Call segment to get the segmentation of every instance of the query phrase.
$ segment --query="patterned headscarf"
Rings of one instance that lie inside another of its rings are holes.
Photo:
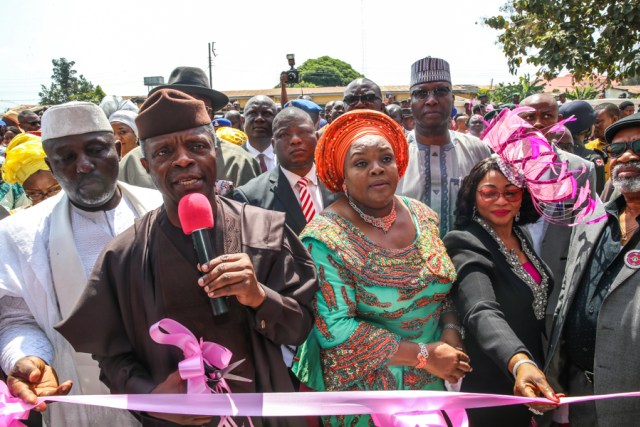
[[[50,170],[44,160],[46,156],[42,146],[41,138],[37,136],[29,134],[22,134],[13,138],[7,149],[5,154],[6,158],[2,168],[2,177],[5,182],[12,184],[17,183],[21,185],[33,174],[40,170]]]
[[[357,140],[366,135],[377,135],[381,136],[390,143],[395,154],[399,177],[403,176],[406,170],[408,161],[408,145],[402,127],[396,122],[384,113],[372,110],[353,110],[342,115],[336,119],[329,125],[317,144],[315,155],[315,160],[318,177],[329,190],[335,193],[341,191],[344,180],[344,162],[350,146]]]

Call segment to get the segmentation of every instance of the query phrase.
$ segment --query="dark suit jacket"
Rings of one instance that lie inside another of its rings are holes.
[[[253,179],[243,186],[236,188],[232,196],[235,200],[266,209],[284,212],[286,215],[285,222],[298,236],[307,224],[299,203],[291,186],[284,173],[283,174],[279,165],[271,171],[263,174]],[[325,208],[336,200],[339,195],[329,192],[319,181],[319,186],[321,191],[323,204]]]
[[[638,390],[640,383],[640,296],[640,268],[635,268],[625,265],[620,271],[604,298],[597,320],[594,365],[594,394],[601,394],[634,391]],[[593,224],[582,224],[575,227],[572,236],[568,254],[567,268],[553,321],[548,357],[548,376],[557,378],[562,386],[567,386],[567,382],[562,380],[569,371],[562,356],[563,338],[565,334],[575,332],[564,330],[565,322],[582,280],[592,261],[592,255],[608,221],[601,221]],[[636,425],[640,416],[640,401],[636,398],[599,400],[595,403],[598,426],[625,426]],[[594,215],[601,215],[604,211],[604,206],[599,206]],[[632,250],[640,250],[639,242]]]
[[[520,352],[528,353],[542,369],[544,361],[543,337],[544,321],[536,319],[532,308],[533,298],[532,289],[513,272],[495,240],[478,224],[472,221],[464,230],[451,231],[442,239],[459,275],[452,290],[452,297],[467,333],[465,340],[466,351],[470,358],[473,371],[465,376],[461,391],[506,394],[510,396],[513,392],[514,379],[508,369],[508,363],[512,356]],[[519,405],[511,407],[493,408],[485,410],[468,410],[469,417],[476,425],[509,426],[528,426],[532,415],[524,406]],[[546,273],[549,277],[549,289],[553,286],[550,269],[543,264]],[[527,240],[528,247],[533,251],[531,242]],[[528,233],[520,227],[526,239]],[[487,425],[487,418],[493,420]]]

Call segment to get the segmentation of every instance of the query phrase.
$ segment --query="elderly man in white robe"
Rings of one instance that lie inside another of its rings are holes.
[[[453,228],[455,220],[455,209],[458,191],[462,180],[476,163],[490,155],[490,150],[481,140],[471,135],[450,130],[454,96],[452,88],[449,64],[443,59],[427,57],[415,62],[412,66],[410,88],[412,100],[411,106],[415,122],[415,129],[408,134],[409,150],[409,162],[405,175],[398,185],[395,193],[417,199],[431,207],[439,216],[441,237]]]
[[[161,204],[162,198],[157,191],[129,186],[118,181],[119,142],[115,140],[111,125],[101,109],[92,103],[74,102],[51,107],[42,117],[42,138],[48,164],[64,191],[32,208],[4,220],[0,224],[0,331],[0,365],[7,374],[10,392],[33,404],[37,396],[52,394],[106,394],[109,390],[100,382],[98,364],[87,354],[76,353],[70,345],[53,327],[68,316],[85,287],[88,277],[100,252],[111,239],[132,225],[135,219]],[[45,412],[45,420],[49,426],[132,426],[140,424],[128,411],[89,406],[55,404]],[[56,371],[63,383],[59,384],[53,375]],[[47,405],[41,404],[37,409],[44,410]],[[91,334],[91,325],[87,325],[87,333]]]

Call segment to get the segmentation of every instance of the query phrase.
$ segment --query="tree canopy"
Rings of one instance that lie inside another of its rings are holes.
[[[68,61],[66,58],[52,59],[53,69],[52,82],[49,88],[41,84],[42,89],[39,93],[41,104],[53,105],[71,101],[90,101],[98,104],[106,94],[99,85],[95,86],[82,75],[76,76],[77,71],[73,69],[75,61]]]
[[[306,60],[303,64],[298,67],[300,74],[300,83],[292,87],[322,87],[345,86],[353,80],[365,76],[353,69],[351,65],[343,61],[327,56],[323,56],[318,58]]]
[[[514,94],[518,94],[521,100],[531,95],[543,92],[545,85],[541,79],[534,77],[533,79],[528,73],[520,77],[518,83],[499,83],[492,91],[484,90],[480,90],[480,94],[487,93],[493,103],[500,104],[511,103]]]
[[[539,66],[541,74],[548,79],[553,78],[565,68],[574,75],[575,80],[579,81],[597,75],[606,75],[609,80],[640,74],[640,0],[511,0],[500,9],[502,14],[484,19],[485,24],[501,32],[497,38],[508,58],[508,63],[511,73],[515,74],[523,62]]]

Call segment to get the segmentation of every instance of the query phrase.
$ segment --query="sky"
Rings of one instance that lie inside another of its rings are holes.
[[[166,82],[175,66],[197,66],[208,72],[208,42],[215,42],[216,56],[213,61],[213,88],[223,91],[273,88],[278,83],[280,72],[288,68],[286,54],[294,52],[298,66],[308,59],[328,55],[351,64],[355,69],[382,86],[408,84],[411,63],[428,55],[445,59],[450,62],[453,84],[487,85],[517,80],[508,70],[507,61],[496,41],[498,32],[480,23],[481,18],[495,15],[506,0],[463,0],[453,1],[413,0],[370,0],[274,1],[160,0],[31,0],[0,15],[0,112],[15,105],[37,103],[42,85],[51,85],[52,59],[63,57],[75,61],[75,70],[110,95],[133,96],[148,93],[142,79],[147,76],[163,76]]]

